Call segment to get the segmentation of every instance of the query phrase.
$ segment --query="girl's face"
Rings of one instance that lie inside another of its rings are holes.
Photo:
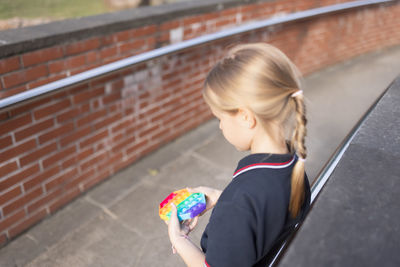
[[[240,112],[233,114],[212,108],[211,109],[212,113],[219,119],[219,126],[226,140],[234,146],[237,150],[242,151],[246,151],[250,149],[251,145],[251,137],[249,133],[248,129],[243,122]]]

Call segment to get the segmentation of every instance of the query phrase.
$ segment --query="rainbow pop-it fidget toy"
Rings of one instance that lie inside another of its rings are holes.
[[[182,189],[172,193],[161,202],[159,208],[159,214],[161,218],[166,221],[170,220],[171,212],[171,208],[170,204],[173,203],[176,205],[177,209],[178,217],[180,221],[188,219],[193,218],[205,210],[206,204],[205,195],[201,193],[189,193],[187,189]]]

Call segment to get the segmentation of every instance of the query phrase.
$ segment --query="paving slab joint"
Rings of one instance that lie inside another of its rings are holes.
[[[88,202],[93,205],[98,207],[102,209],[102,211],[113,219],[116,220],[118,220],[118,216],[111,211],[105,206],[100,203],[97,202],[88,196],[86,196],[85,199]]]

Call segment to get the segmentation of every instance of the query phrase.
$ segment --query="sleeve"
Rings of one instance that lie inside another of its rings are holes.
[[[208,236],[206,258],[205,266],[212,267],[223,267],[242,266],[240,267],[252,266],[256,261],[256,246],[255,242],[256,238],[255,233],[255,217],[251,210],[239,206],[233,202],[221,202],[215,207],[208,226]]]

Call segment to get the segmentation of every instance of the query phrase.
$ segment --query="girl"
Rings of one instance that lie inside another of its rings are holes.
[[[310,205],[310,190],[304,167],[304,162],[307,156],[305,144],[306,126],[305,108],[299,82],[300,77],[294,64],[278,49],[267,43],[237,45],[212,69],[206,78],[203,95],[212,112],[220,121],[220,128],[225,138],[237,149],[241,151],[251,150],[251,154],[240,160],[230,183],[222,192],[208,187],[198,187],[190,191],[204,193],[207,198],[207,210],[213,208],[212,214],[202,237],[200,249],[188,239],[187,234],[197,222],[197,218],[191,221],[191,226],[179,224],[174,205],[168,226],[169,238],[174,248],[188,266],[210,266],[215,267],[230,266],[265,266],[269,255],[304,217]]]

